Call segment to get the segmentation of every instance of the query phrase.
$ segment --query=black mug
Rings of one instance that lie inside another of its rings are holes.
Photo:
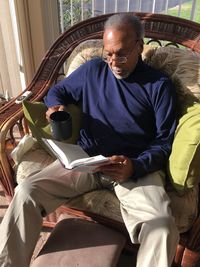
[[[55,140],[62,141],[69,139],[72,135],[72,120],[71,116],[68,112],[64,111],[56,111],[50,114],[50,123],[52,135]]]

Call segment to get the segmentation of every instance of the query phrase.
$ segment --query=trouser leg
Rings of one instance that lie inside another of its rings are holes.
[[[37,174],[27,178],[26,181],[19,185],[16,189],[15,195],[8,208],[0,227],[0,267],[28,267],[31,259],[32,254],[39,236],[42,224],[42,215],[46,215],[53,211],[59,206],[65,202],[67,198],[74,197],[88,191],[93,190],[98,188],[98,185],[94,176],[89,174],[76,172],[70,172],[63,168],[58,161],[57,161],[52,164]]]
[[[135,182],[130,181],[116,186],[115,189],[116,194],[121,204],[121,210],[123,218],[131,239],[132,243],[139,243],[140,245],[137,258],[137,267],[170,267],[172,263],[176,248],[179,240],[179,236],[175,221],[171,214],[170,201],[164,189],[163,180],[164,174],[161,172],[155,172],[139,179]]]

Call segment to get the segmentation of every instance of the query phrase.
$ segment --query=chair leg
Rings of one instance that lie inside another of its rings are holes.
[[[200,252],[198,252],[192,251],[186,248],[185,249],[183,255],[182,261],[181,263],[181,267],[199,267],[200,265]]]
[[[172,266],[173,267],[181,267],[181,264],[184,251],[185,247],[183,245],[179,244],[176,249],[176,252]]]

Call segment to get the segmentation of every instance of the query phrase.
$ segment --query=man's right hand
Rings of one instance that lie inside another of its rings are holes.
[[[49,107],[46,113],[46,118],[49,122],[50,118],[50,116],[53,112],[58,111],[62,111],[66,109],[67,108],[63,105],[59,105],[57,106]]]
[[[105,175],[110,177],[115,181],[119,183],[122,183],[128,180],[134,173],[134,166],[133,161],[129,158],[125,156],[121,155],[114,155],[110,157],[109,158],[112,164],[108,164],[102,165],[94,170],[100,172],[101,172]]]

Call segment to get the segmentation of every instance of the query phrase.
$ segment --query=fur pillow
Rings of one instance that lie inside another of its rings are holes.
[[[178,106],[177,104],[179,118],[186,113],[188,107],[193,105],[196,102],[200,102],[200,55],[197,53],[190,50],[182,49],[174,47],[158,47],[160,48],[155,48],[148,51],[145,55],[144,61],[153,67],[162,71],[170,77],[176,88],[177,95],[178,99]]]
[[[171,46],[163,47],[157,47],[150,45],[144,45],[144,49],[142,55],[143,60],[148,64],[155,68],[159,69],[168,75],[171,79],[176,87],[178,99],[178,110],[177,110],[179,117],[185,114],[187,107],[192,105],[196,102],[200,102],[200,55],[197,53],[190,50],[182,49],[175,47]],[[83,42],[76,47],[72,53],[67,61],[67,65],[65,70],[66,76],[67,76],[83,63],[95,57],[101,57],[103,46],[102,40],[92,39]]]

